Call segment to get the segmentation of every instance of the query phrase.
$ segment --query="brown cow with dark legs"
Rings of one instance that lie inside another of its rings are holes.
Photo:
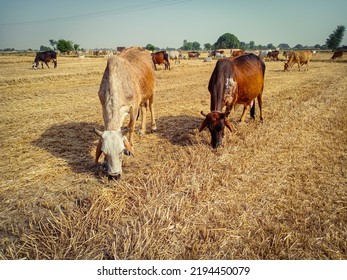
[[[298,65],[299,71],[302,69],[299,67],[306,65],[306,69],[308,72],[308,66],[309,62],[313,55],[313,52],[309,50],[304,51],[294,52],[290,53],[288,61],[284,63],[284,71],[289,71],[292,69],[293,65],[297,63]]]
[[[165,70],[169,69],[170,70],[169,56],[167,52],[165,51],[160,51],[158,52],[150,54],[152,55],[152,59],[154,66],[154,68],[157,72],[157,69],[156,64],[160,65],[160,64],[164,63],[165,67]]]
[[[345,51],[341,50],[336,51],[334,52],[332,58],[331,56],[331,60],[334,60],[340,58],[341,60],[343,56],[343,52]]]
[[[214,149],[221,145],[225,126],[232,132],[231,125],[227,118],[235,104],[244,104],[244,109],[240,121],[244,122],[246,111],[251,106],[250,116],[255,120],[255,105],[253,101],[257,97],[260,113],[260,120],[263,121],[262,110],[262,94],[264,85],[265,65],[263,61],[253,54],[245,54],[232,59],[222,59],[218,60],[209,82],[208,89],[211,95],[211,99],[210,108],[211,112],[207,114],[202,113],[205,117],[199,129],[199,133],[207,126],[211,135],[211,144]],[[225,113],[221,111],[226,106]]]

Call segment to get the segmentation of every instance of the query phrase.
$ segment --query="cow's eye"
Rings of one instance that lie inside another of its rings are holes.
[[[131,154],[129,150],[125,149],[124,148],[123,152],[125,155],[130,156]]]

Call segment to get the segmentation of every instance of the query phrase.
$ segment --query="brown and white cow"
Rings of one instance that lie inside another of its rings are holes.
[[[334,60],[340,58],[338,59],[342,59],[343,55],[343,51],[344,52],[342,49],[334,52],[332,58],[331,56],[331,60]]]
[[[199,133],[207,126],[211,135],[211,144],[214,149],[221,145],[225,126],[232,132],[231,125],[227,118],[235,104],[244,104],[244,109],[240,121],[244,122],[246,111],[251,106],[251,117],[255,119],[255,105],[253,101],[257,97],[260,113],[260,120],[263,121],[262,110],[262,94],[264,86],[265,64],[259,57],[253,54],[245,54],[232,59],[222,59],[218,60],[210,79],[208,87],[210,94],[210,108],[211,112],[207,114],[201,113],[205,118],[199,129]],[[226,105],[225,113],[221,112]]]
[[[156,130],[156,126],[153,105],[153,99],[155,88],[155,77],[151,55],[148,51],[137,47],[133,47],[125,50],[119,56],[113,56],[108,59],[106,68],[103,75],[98,93],[101,104],[105,129],[103,132],[96,129],[94,130],[100,137],[96,152],[96,164],[101,154],[104,153],[107,166],[107,171],[110,178],[118,179],[122,173],[122,157],[123,153],[128,155],[132,153],[133,135],[136,119],[141,108],[142,124],[140,134],[144,134],[146,127],[146,105],[148,105],[151,113],[151,126],[152,130]],[[127,129],[121,129],[125,118],[130,113],[130,121]],[[129,142],[125,135],[129,130]]]
[[[195,58],[199,58],[200,54],[199,52],[195,51],[189,51],[188,53],[187,51],[188,57],[188,59]]]
[[[306,65],[306,69],[308,72],[308,66],[309,62],[312,57],[313,53],[311,50],[304,50],[306,51],[302,51],[294,52],[290,53],[288,61],[284,63],[284,71],[289,71],[292,69],[293,65],[297,63],[298,65],[299,71],[302,69],[299,67]]]
[[[165,70],[169,69],[170,71],[170,66],[169,57],[168,53],[165,51],[158,51],[160,52],[153,53],[151,54],[153,63],[154,64],[154,68],[157,72],[157,69],[156,64],[160,65],[160,64],[164,63],[165,67]]]

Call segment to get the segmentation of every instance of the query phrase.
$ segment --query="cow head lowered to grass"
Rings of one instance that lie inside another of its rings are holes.
[[[107,166],[107,172],[110,178],[115,179],[119,179],[122,173],[122,154],[132,154],[133,134],[135,127],[135,122],[139,112],[141,110],[142,124],[140,131],[140,135],[145,134],[146,124],[146,106],[148,106],[151,114],[151,129],[156,131],[156,125],[154,116],[153,99],[155,87],[155,77],[151,55],[147,50],[136,47],[132,47],[123,51],[120,55],[110,57],[103,75],[98,93],[102,109],[103,118],[105,127],[103,132],[95,129],[95,131],[100,137],[96,152],[96,163],[103,152]],[[127,129],[122,129],[124,121],[127,115],[131,115]],[[125,135],[129,130],[129,142]]]
[[[201,114],[206,117],[205,118],[199,129],[199,133],[200,132],[207,126],[211,135],[211,146],[214,148],[220,147],[222,143],[222,139],[224,135],[224,128],[226,127],[232,132],[232,126],[227,117],[225,113],[217,112],[211,112],[207,114],[206,114],[201,111]]]
[[[222,144],[222,138],[224,134],[224,128],[226,127],[232,132],[231,125],[227,118],[235,104],[244,104],[244,109],[240,121],[244,122],[246,112],[248,108],[251,108],[250,113],[252,119],[255,119],[255,104],[254,99],[257,98],[260,111],[260,120],[263,121],[262,110],[262,94],[264,85],[265,63],[254,54],[244,54],[235,58],[223,59],[218,60],[209,81],[208,89],[210,93],[210,108],[211,112],[207,114],[203,114],[205,118],[199,129],[199,133],[207,126],[211,135],[211,144],[214,149]],[[221,111],[226,107],[225,112]]]
[[[133,155],[132,147],[127,139],[125,135],[128,130],[118,131],[101,131],[94,129],[95,132],[100,138],[96,151],[96,157],[95,161],[97,164],[102,153],[105,155],[105,159],[104,164],[107,168],[107,172],[110,179],[119,179],[122,173],[122,164],[123,154],[128,155]]]

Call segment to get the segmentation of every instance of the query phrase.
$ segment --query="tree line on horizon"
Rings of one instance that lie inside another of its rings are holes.
[[[259,49],[257,50],[273,49],[277,48],[285,50],[296,49],[313,49],[326,50],[330,49],[334,50],[339,47],[343,39],[344,34],[345,30],[345,26],[339,24],[336,28],[329,36],[326,40],[324,45],[317,44],[313,46],[304,46],[300,44],[295,45],[292,49],[287,43],[280,43],[277,47],[270,43],[266,45],[256,45],[254,41],[250,41],[249,43],[241,42],[239,40],[235,35],[230,33],[226,33],[220,36],[214,44],[206,43],[202,46],[204,50],[231,49],[235,49],[252,50]],[[57,50],[61,52],[77,51],[81,50],[85,50],[79,47],[81,46],[72,42],[74,41],[64,39],[60,39],[57,41],[53,39],[49,40],[51,47],[40,45],[40,51]],[[182,46],[177,49],[186,50],[196,50],[194,51],[202,50],[200,43],[195,41],[191,43],[184,39]],[[151,51],[161,50],[161,48],[156,47],[152,44],[147,44],[145,48]],[[0,51],[15,51],[15,49],[11,48],[7,48]],[[166,50],[176,49],[174,48],[166,47]]]

